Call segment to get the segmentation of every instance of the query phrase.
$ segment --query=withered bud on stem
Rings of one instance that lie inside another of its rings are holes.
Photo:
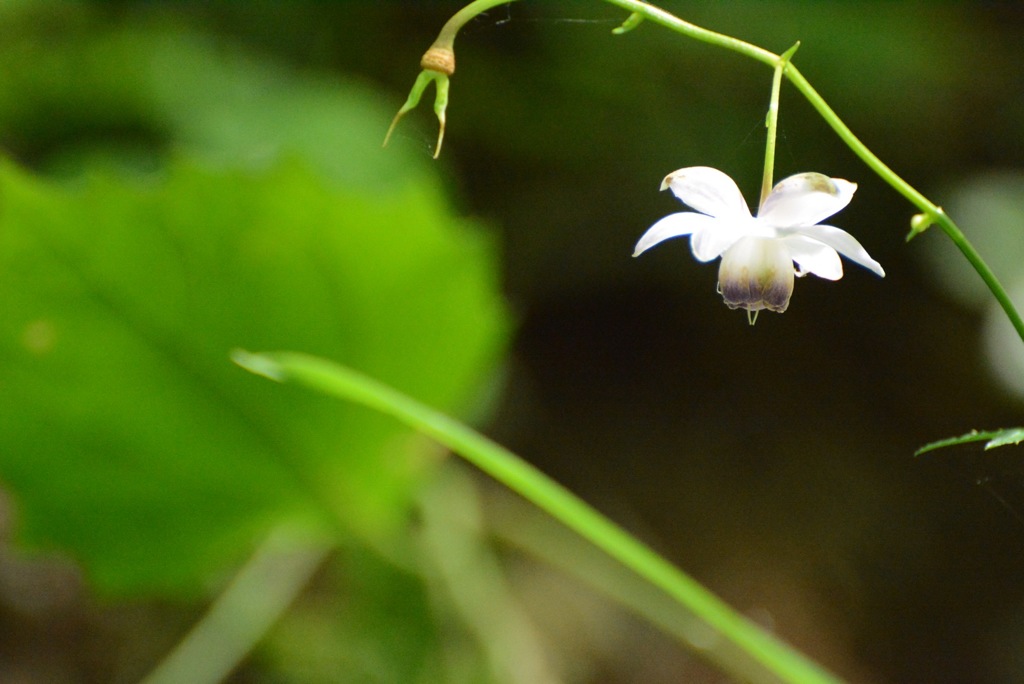
[[[453,49],[449,46],[439,46],[435,44],[424,55],[421,60],[421,71],[406,101],[394,118],[382,143],[386,146],[399,120],[409,111],[417,106],[427,86],[433,82],[436,88],[434,110],[439,122],[439,132],[434,154],[435,159],[439,156],[444,136],[446,121],[445,113],[448,101],[449,77],[455,71],[455,57]]]
[[[450,77],[455,71],[455,58],[454,51],[449,47],[444,47],[432,46],[421,58],[420,66],[424,69],[440,72]]]

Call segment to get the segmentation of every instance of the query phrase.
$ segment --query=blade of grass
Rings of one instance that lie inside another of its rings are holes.
[[[236,349],[231,356],[235,363],[249,371],[280,382],[295,382],[332,396],[357,403],[391,416],[434,439],[546,512],[668,595],[723,638],[737,645],[764,668],[764,681],[784,681],[805,684],[832,683],[840,681],[818,665],[742,616],[697,582],[563,487],[511,452],[462,424],[367,376],[327,360],[292,352],[256,354]],[[718,665],[729,671],[729,662]]]
[[[291,530],[283,527],[271,532],[261,546],[221,593],[204,616],[144,680],[141,684],[215,684],[223,681],[248,655],[293,603],[332,549],[327,546],[303,540]]]

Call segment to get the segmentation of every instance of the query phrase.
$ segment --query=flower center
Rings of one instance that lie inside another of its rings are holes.
[[[780,313],[787,309],[794,285],[794,267],[789,251],[780,239],[748,236],[740,239],[723,254],[720,265],[718,288],[727,306],[732,309],[741,308],[753,313],[765,309]]]

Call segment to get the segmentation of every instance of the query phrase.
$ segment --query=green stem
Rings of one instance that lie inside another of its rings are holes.
[[[215,684],[225,681],[230,674],[247,656],[292,604],[328,555],[331,547],[304,539],[283,527],[273,530],[255,554],[218,597],[207,613],[165,659],[143,680],[142,684]]]
[[[959,228],[940,208],[939,213],[933,217],[934,221],[953,242],[959,249],[988,287],[1022,340],[1024,342],[1024,322],[1009,295],[996,276],[981,256]]]
[[[546,646],[522,608],[505,574],[500,558],[489,537],[491,531],[483,526],[481,504],[475,474],[462,467],[447,467],[440,470],[418,497],[418,538],[423,554],[423,562],[430,568],[424,574],[429,591],[442,593],[444,598],[479,644],[489,666],[491,676],[482,680],[512,684],[552,683],[560,680],[552,668]],[[454,640],[453,650],[465,650],[463,640]],[[447,682],[463,679],[452,673]],[[452,662],[454,654],[441,660]],[[451,461],[448,466],[462,465]],[[537,516],[544,514],[533,509]]]
[[[791,65],[786,72],[787,78],[804,96],[812,106],[830,126],[841,140],[877,175],[919,209],[930,216],[935,217],[942,213],[941,209],[903,179],[879,158],[856,136],[799,71],[795,65]]]
[[[793,64],[789,62],[784,71],[786,77],[819,113],[837,134],[866,165],[913,204],[930,216],[936,217],[942,212],[939,208],[888,167],[858,139]],[[609,3],[643,16],[649,20],[691,38],[736,52],[777,69],[783,57],[749,43],[693,25],[662,10],[639,0],[603,0]]]
[[[250,371],[280,382],[294,381],[333,396],[358,403],[391,416],[438,441],[505,486],[519,494],[687,608],[703,622],[748,653],[768,671],[786,681],[804,684],[831,683],[838,681],[828,673],[736,612],[694,580],[566,489],[506,449],[460,423],[360,373],[328,361],[297,353],[254,354],[236,350],[231,357],[237,364]]]
[[[691,24],[664,10],[639,0],[603,0],[619,7],[695,40],[723,47],[773,67],[779,62],[780,56],[769,51],[744,41]]]
[[[770,193],[773,186],[774,160],[775,155],[781,83],[782,76],[791,58],[801,44],[798,42],[781,56],[775,67],[768,113],[766,122],[767,132],[765,159],[759,208],[763,205]]]
[[[457,12],[445,23],[434,42],[432,47],[438,47],[452,49],[456,35],[466,23],[482,13],[500,5],[509,4],[516,0],[476,0]]]

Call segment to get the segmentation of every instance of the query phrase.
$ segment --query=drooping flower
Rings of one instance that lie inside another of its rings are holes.
[[[709,167],[691,167],[675,171],[664,179],[660,190],[670,188],[675,196],[696,211],[674,213],[659,220],[642,236],[635,248],[634,257],[669,238],[690,235],[692,252],[698,261],[705,262],[721,257],[718,288],[728,308],[746,308],[751,324],[762,308],[781,313],[787,309],[794,286],[794,278],[811,273],[829,280],[838,280],[844,275],[839,254],[883,277],[883,269],[850,234],[838,228],[818,223],[844,208],[850,201],[857,187],[855,183],[817,173],[797,174],[779,182],[764,200],[756,216],[752,216],[735,182],[725,173]]]

